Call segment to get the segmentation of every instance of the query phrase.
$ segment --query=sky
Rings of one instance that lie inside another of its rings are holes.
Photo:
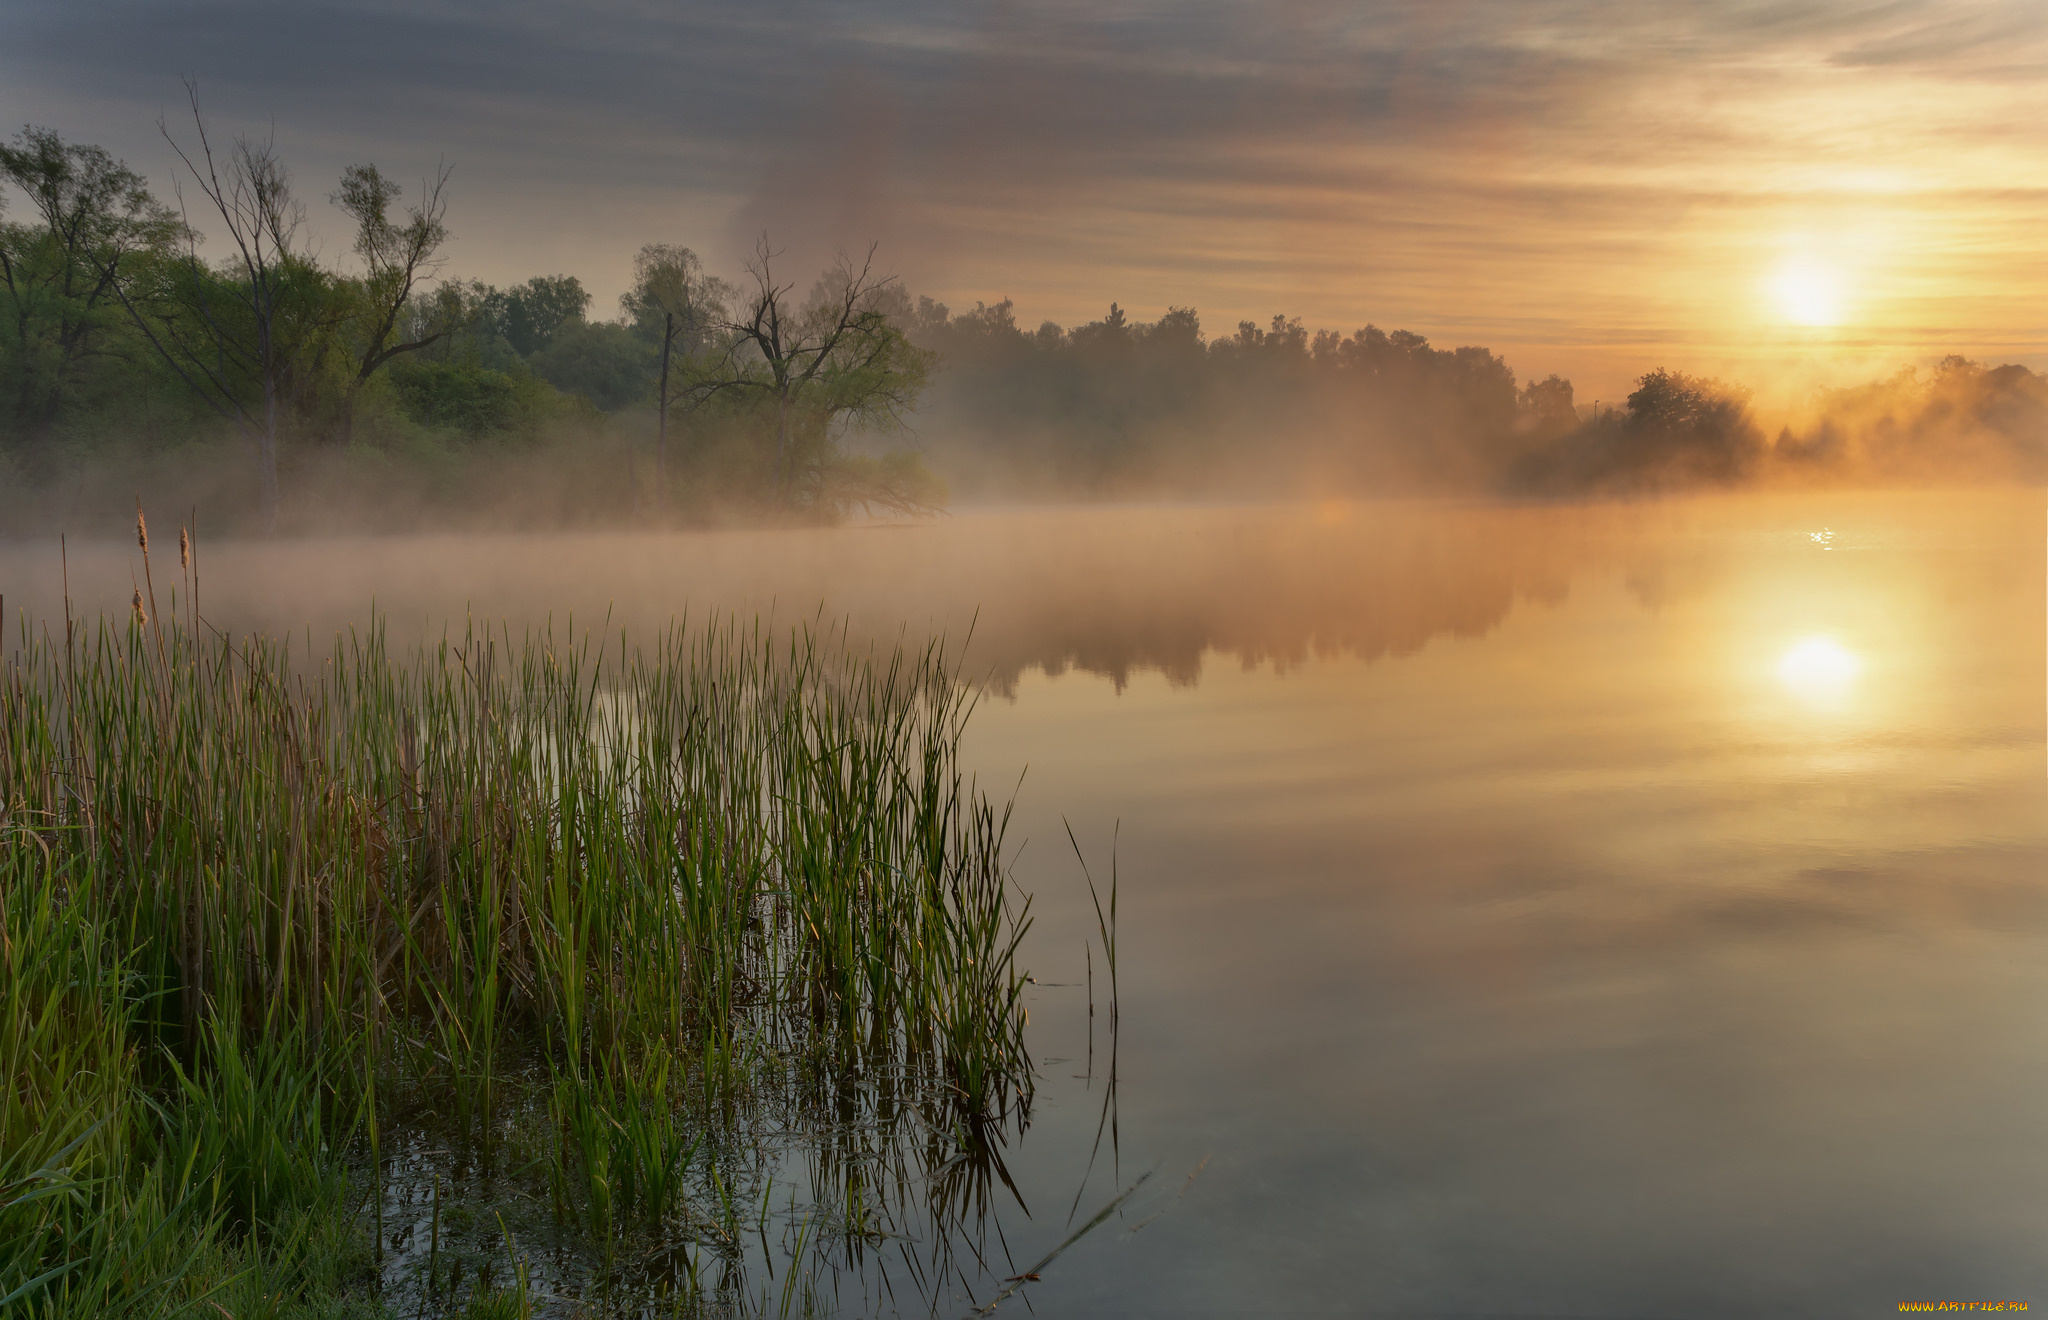
[[[405,181],[453,163],[449,273],[505,285],[542,272],[577,274],[609,311],[643,242],[683,242],[732,274],[764,231],[793,269],[878,242],[880,264],[957,310],[1009,296],[1024,324],[1096,320],[1113,298],[1140,320],[1192,305],[1211,335],[1283,312],[1318,328],[1412,328],[1443,348],[1476,342],[1504,354],[1524,378],[1562,372],[1585,400],[1619,398],[1634,376],[1657,365],[1736,378],[1778,403],[1951,353],[2048,369],[2048,4],[2038,0],[1930,0],[1623,3],[1619,0],[1009,4],[979,0],[681,5],[642,0],[297,4],[18,0],[0,10],[0,125],[37,124],[108,148],[170,193],[173,155],[157,124],[190,139],[189,75],[215,133],[275,133],[324,251],[346,260],[350,236],[326,197],[344,165],[367,160]]]

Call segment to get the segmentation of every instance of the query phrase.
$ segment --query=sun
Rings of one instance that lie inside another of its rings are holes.
[[[1779,679],[1795,692],[1810,700],[1833,701],[1845,697],[1863,667],[1860,659],[1831,638],[1817,636],[1803,639],[1782,656],[1777,667]]]
[[[1841,324],[1843,308],[1843,281],[1838,271],[1821,261],[1808,257],[1790,257],[1779,265],[1769,284],[1782,318],[1794,324],[1810,327],[1829,327]]]

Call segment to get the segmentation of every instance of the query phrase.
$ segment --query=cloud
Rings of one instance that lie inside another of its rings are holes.
[[[2048,12],[2032,2],[2008,2],[1951,9],[1914,6],[1892,30],[1864,36],[1854,46],[1835,53],[1832,61],[1844,67],[1873,66],[1909,67],[1977,77],[2048,77]]]

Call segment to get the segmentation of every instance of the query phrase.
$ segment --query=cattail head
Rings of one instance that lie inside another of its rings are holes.
[[[138,498],[137,505],[137,528],[138,544],[143,553],[147,554],[148,546],[147,530],[142,508]]]
[[[187,529],[181,526],[179,539],[180,557],[180,566],[182,570],[188,567],[189,557],[189,542]]]
[[[147,614],[144,608],[142,594],[136,587],[132,599],[132,607],[135,620],[137,624],[147,623]]]

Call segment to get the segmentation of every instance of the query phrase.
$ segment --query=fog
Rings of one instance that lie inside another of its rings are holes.
[[[369,532],[817,524],[975,503],[1439,497],[1562,500],[1768,486],[2031,483],[2048,480],[2048,381],[2025,366],[1949,357],[1810,399],[1797,422],[1769,433],[1744,382],[1646,359],[1624,400],[1586,399],[1566,377],[1528,372],[1484,344],[1439,345],[1410,328],[1312,325],[1286,312],[1218,327],[1189,302],[1143,320],[1109,298],[1099,320],[1031,325],[1008,297],[957,312],[899,280],[877,246],[841,252],[821,269],[781,247],[765,224],[749,257],[721,270],[681,243],[651,242],[610,262],[634,273],[615,310],[598,306],[579,274],[554,271],[498,288],[451,266],[450,172],[407,185],[366,162],[347,166],[331,199],[358,223],[351,255],[331,255],[300,230],[306,192],[273,142],[211,129],[195,83],[186,116],[163,127],[203,205],[171,207],[105,149],[31,126],[0,148],[0,176],[25,207],[0,235],[0,533],[104,535],[142,496],[216,531],[328,535]],[[257,196],[282,220],[268,229],[240,210]]]
[[[1146,671],[1189,685],[1214,661],[1286,672],[1316,656],[1375,659],[1414,654],[1439,639],[1484,637],[1519,607],[1559,603],[1585,580],[1612,578],[1649,609],[1713,589],[1705,548],[1728,539],[1774,548],[1803,545],[1825,525],[1845,528],[1837,553],[1859,552],[1847,530],[1881,516],[1893,537],[1952,522],[1954,500],[1928,495],[1903,505],[1884,493],[1786,491],[1662,500],[1503,506],[1492,502],[1424,500],[980,510],[924,521],[770,530],[450,534],[198,540],[199,613],[229,635],[260,631],[297,637],[312,656],[376,619],[399,647],[481,627],[514,635],[545,629],[604,647],[644,640],[676,622],[832,630],[863,648],[944,640],[967,676],[1007,695],[1026,672],[1097,674],[1121,686]],[[191,586],[177,570],[175,522],[155,518],[149,577],[133,539],[0,542],[0,590],[10,622],[61,631],[67,575],[73,617],[122,619],[152,576],[158,609],[189,611]],[[2038,499],[2020,490],[2007,497],[1971,496],[1986,534],[2019,537],[2039,518]]]
[[[2016,364],[1989,369],[1963,358],[1949,357],[1930,370],[1907,368],[1884,380],[1828,392],[1818,401],[1817,416],[1800,431],[1782,434],[1775,451],[1785,475],[1809,474],[1816,480],[1883,480],[1934,483],[1958,479],[2039,484],[2048,473],[2048,379]]]
[[[1772,438],[1743,385],[1649,363],[1623,401],[1586,400],[1562,377],[1519,379],[1512,363],[1482,346],[1439,347],[1411,331],[1314,329],[1284,314],[1208,336],[1196,309],[1178,307],[1153,323],[1136,322],[1114,303],[1105,318],[1079,326],[1025,329],[1008,301],[956,314],[926,299],[904,313],[913,337],[941,354],[922,429],[932,463],[960,490],[995,500],[1027,492],[1080,499],[1108,496],[1292,497],[1402,493],[1558,498],[1784,485],[1987,484],[2048,481],[2048,380],[2017,364],[1990,369],[1958,356],[1865,386],[1818,394]]]
[[[1561,595],[1574,566],[1597,554],[1595,528],[1616,516],[1332,502],[1325,505],[981,511],[931,521],[832,528],[690,533],[412,535],[200,542],[199,606],[206,620],[228,632],[266,631],[310,638],[318,652],[336,632],[366,627],[374,610],[396,642],[430,639],[470,621],[518,633],[552,627],[558,635],[645,638],[678,620],[844,629],[861,646],[947,638],[956,651],[970,642],[968,669],[1006,691],[1026,669],[1088,671],[1122,682],[1141,669],[1192,682],[1209,651],[1284,668],[1317,651],[1373,656],[1416,651],[1436,635],[1485,633],[1521,599]],[[123,617],[143,576],[133,540],[72,542],[66,552],[74,615]],[[0,582],[11,614],[22,608],[43,624],[62,619],[65,560],[55,542],[33,541],[0,553]],[[165,563],[161,522],[153,566],[160,606],[169,611],[177,560]]]
[[[556,1314],[637,1306],[817,1314],[1831,1315],[2039,1295],[2048,1283],[2047,813],[2048,337],[2044,337],[2048,8],[2037,0],[1794,0],[1789,5],[1427,4],[565,6],[147,5],[0,9],[0,830],[1,982],[29,1067],[0,1161],[50,1185],[1,1208],[0,1296],[154,1293],[197,1309]]]
[[[731,405],[672,417],[665,471],[656,456],[656,421],[631,373],[648,370],[641,344],[609,324],[629,380],[603,409],[587,392],[592,359],[559,351],[581,320],[535,350],[540,377],[500,337],[474,367],[444,368],[475,348],[444,349],[418,365],[433,385],[364,393],[347,444],[324,439],[312,418],[282,443],[279,514],[265,522],[255,450],[246,436],[185,408],[176,419],[121,417],[132,394],[83,410],[54,441],[19,435],[0,449],[0,537],[112,536],[131,519],[135,501],[219,535],[275,530],[289,536],[815,525],[883,516],[906,489],[910,508],[1412,499],[1557,502],[1737,490],[2039,484],[2048,480],[2048,379],[2020,365],[1987,366],[1959,357],[1816,395],[1771,435],[1742,384],[1656,368],[1622,402],[1587,401],[1563,378],[1519,379],[1511,363],[1482,347],[1439,348],[1407,331],[1312,331],[1289,317],[1209,338],[1191,308],[1146,324],[1112,313],[1084,326],[1020,328],[1007,302],[958,314],[892,287],[879,304],[926,362],[911,405],[887,427],[810,418],[800,490],[775,485],[775,431],[758,407]],[[480,375],[534,400],[499,424],[445,419],[447,404],[419,390],[467,390]]]

